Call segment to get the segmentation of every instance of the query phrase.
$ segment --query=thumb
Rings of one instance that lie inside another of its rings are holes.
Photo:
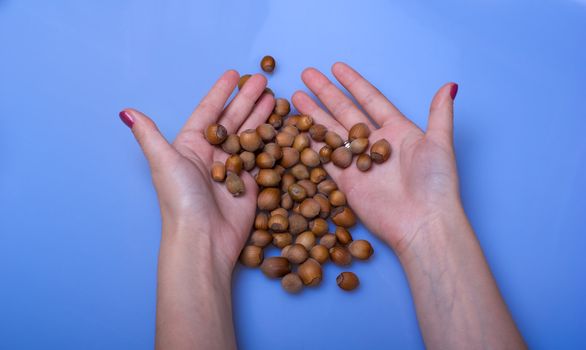
[[[151,167],[154,168],[161,165],[165,158],[169,156],[173,149],[158,129],[155,123],[148,117],[139,111],[132,109],[124,109],[119,114],[121,120],[130,128],[143,151]]]
[[[434,137],[442,138],[449,141],[451,143],[453,139],[453,108],[454,102],[458,89],[458,85],[455,83],[448,83],[440,88],[434,97],[431,104],[426,135]]]

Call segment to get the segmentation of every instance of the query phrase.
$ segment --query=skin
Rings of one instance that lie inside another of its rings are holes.
[[[401,114],[381,93],[350,67],[337,62],[332,68],[333,75],[354,97],[368,116],[364,113],[319,71],[309,68],[301,74],[304,82],[328,110],[321,109],[314,100],[304,92],[295,92],[292,101],[297,110],[346,138],[348,130],[357,122],[367,123],[372,131],[370,143],[385,137],[392,145],[392,154],[389,160],[364,173],[352,166],[341,170],[330,163],[324,166],[346,195],[349,203],[369,230],[383,239],[398,255],[410,284],[423,337],[427,348],[526,348],[503,300],[461,204],[453,145],[453,83],[446,84],[438,91],[432,101],[427,130],[423,131]],[[125,110],[133,121],[131,128],[149,162],[160,205],[163,225],[159,260],[156,345],[157,349],[234,349],[236,345],[232,320],[230,279],[239,253],[245,243],[254,218],[257,188],[251,174],[242,172],[247,192],[240,198],[234,199],[224,186],[211,180],[208,172],[213,161],[224,161],[227,156],[219,149],[208,144],[203,135],[204,128],[217,121],[233,133],[256,127],[267,119],[274,105],[273,97],[263,93],[267,80],[259,75],[254,75],[226,108],[226,102],[237,84],[239,74],[229,70],[218,81],[192,114],[173,143],[169,144],[148,117],[132,108]],[[316,142],[313,146],[317,151],[322,145]]]

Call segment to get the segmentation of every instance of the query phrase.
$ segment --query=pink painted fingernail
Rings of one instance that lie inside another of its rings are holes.
[[[451,87],[450,91],[450,95],[453,101],[454,100],[455,100],[458,90],[458,84],[454,83]]]
[[[119,116],[123,123],[127,125],[130,128],[132,128],[134,123],[134,119],[132,118],[131,114],[124,110],[119,113]]]

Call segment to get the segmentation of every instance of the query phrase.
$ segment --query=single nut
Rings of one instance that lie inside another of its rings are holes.
[[[320,162],[323,164],[330,162],[331,158],[331,154],[333,153],[333,149],[328,145],[326,145],[322,147],[319,152]]]
[[[365,260],[369,258],[373,255],[374,251],[371,244],[365,240],[356,240],[351,243],[348,248],[352,256],[358,259]]]
[[[270,216],[268,224],[269,224],[269,228],[274,232],[283,232],[287,231],[288,227],[288,221],[287,216],[276,214],[278,215],[272,215]]]
[[[299,244],[295,244],[291,245],[284,256],[285,257],[292,263],[295,264],[300,264],[304,262],[309,257],[309,253],[303,245]]]
[[[293,184],[288,187],[288,193],[295,202],[300,202],[304,200],[307,196],[307,193],[304,187],[296,183]]]
[[[342,272],[337,276],[336,281],[337,285],[342,289],[346,291],[350,291],[353,290],[358,287],[359,283],[359,279],[358,278],[354,273],[350,272]]]
[[[282,288],[286,291],[290,293],[297,293],[301,291],[303,287],[303,283],[301,279],[298,274],[294,273],[289,273],[283,277],[281,281]]]
[[[288,252],[288,250],[293,246],[290,244],[288,245],[287,245],[281,249],[281,255],[282,257],[286,257],[286,256]]]
[[[281,179],[281,177],[277,171],[273,169],[260,169],[256,177],[256,181],[258,185],[265,187],[274,187],[279,186]]]
[[[279,146],[284,147],[290,147],[292,146],[295,139],[295,136],[289,133],[282,131],[276,134],[275,141]]]
[[[260,210],[272,210],[276,209],[279,205],[281,196],[279,189],[270,187],[264,189],[259,192],[257,199],[257,205]]]
[[[271,211],[269,217],[273,215],[281,215],[287,217],[288,217],[288,210],[284,208],[278,208]]]
[[[315,260],[321,264],[324,264],[329,258],[329,252],[328,248],[323,245],[319,244],[312,247],[309,254],[311,258],[315,259]]]
[[[310,172],[310,178],[309,176],[310,181],[316,184],[317,184],[326,179],[328,174],[327,173],[323,168],[319,167],[315,168],[313,168]]]
[[[244,193],[245,189],[244,183],[240,177],[236,174],[232,172],[228,172],[227,174],[226,181],[226,186],[229,192],[235,197],[241,196]]]
[[[241,173],[243,166],[243,162],[239,155],[233,154],[226,159],[225,163],[225,167],[227,172],[232,172],[239,175]]]
[[[342,192],[338,190],[334,190],[330,193],[329,198],[329,200],[332,206],[336,206],[334,207],[346,205],[346,198],[343,192]]]
[[[326,179],[318,184],[317,187],[317,191],[327,196],[334,190],[338,189],[337,185],[334,181],[330,179]]]
[[[244,151],[239,154],[239,156],[242,160],[243,164],[243,169],[247,171],[251,170],[255,167],[256,163],[256,158],[254,153],[246,151]]]
[[[319,165],[320,161],[319,154],[310,148],[304,148],[300,155],[300,159],[302,163],[309,167],[315,167]]]
[[[310,146],[310,141],[309,137],[306,133],[302,133],[295,136],[294,141],[292,147],[296,149],[300,152],[301,152]]]
[[[260,148],[262,144],[262,140],[261,138],[255,129],[247,129],[240,134],[240,139],[241,147],[245,150],[250,152],[254,152]]]
[[[320,236],[325,235],[328,231],[328,224],[326,220],[322,218],[316,218],[309,223],[309,228],[315,235]]]
[[[311,286],[316,286],[321,282],[322,278],[322,269],[320,264],[315,260],[310,258],[306,260],[303,264],[300,265],[297,272],[302,281],[304,285]]]
[[[267,123],[272,125],[273,127],[277,129],[281,127],[283,125],[283,121],[282,116],[276,113],[272,113],[267,120]]]
[[[238,135],[232,134],[227,136],[227,137],[224,141],[221,146],[224,151],[225,152],[229,154],[236,154],[240,152],[241,148],[239,137]]]
[[[295,243],[304,246],[307,251],[309,251],[316,243],[316,238],[314,234],[310,231],[305,231],[300,234],[296,237]]]
[[[290,272],[291,272],[291,266],[289,262],[286,258],[282,257],[270,257],[265,259],[260,266],[261,271],[269,278],[277,278],[282,277]]]
[[[214,181],[218,182],[222,182],[225,180],[226,176],[226,169],[223,163],[221,162],[215,162],[212,164],[211,171],[211,176]]]
[[[270,243],[272,242],[273,238],[271,234],[268,231],[264,230],[254,230],[250,237],[250,243],[255,246],[261,247],[265,247]]]
[[[279,164],[277,164],[273,169],[279,173],[279,175],[283,176],[285,173],[286,169],[282,166]]]
[[[260,125],[256,128],[256,131],[263,141],[267,142],[272,141],[275,137],[277,132],[276,131],[274,127],[270,124],[265,123]]]
[[[345,248],[340,246],[333,246],[335,247],[330,248],[329,252],[331,260],[337,265],[341,266],[345,266],[350,264],[352,260],[352,256],[349,251]]]
[[[299,119],[296,124],[297,128],[301,131],[308,131],[311,127],[313,124],[313,120],[311,116],[307,115],[301,115],[299,118]]]
[[[337,166],[341,168],[347,168],[352,162],[352,157],[353,157],[352,153],[348,148],[344,147],[337,147],[333,152],[331,156],[331,159],[333,163]]]
[[[266,93],[272,95],[274,97],[275,95],[273,91],[268,87],[266,87],[263,92],[264,93]]]
[[[280,165],[281,165],[286,168],[289,168],[293,166],[299,162],[299,156],[300,158],[299,151],[294,148],[288,147],[284,147],[282,148],[283,154],[283,156],[280,161]]]
[[[369,144],[369,140],[366,138],[358,138],[351,141],[350,146],[351,153],[355,155],[364,153],[367,149]]]
[[[256,165],[261,169],[269,169],[273,168],[276,162],[275,158],[270,154],[265,152],[260,152],[256,157]]]
[[[372,166],[372,162],[371,157],[367,154],[362,154],[358,156],[356,161],[356,165],[359,170],[364,172],[369,170]]]
[[[282,177],[281,184],[281,189],[283,192],[287,192],[289,187],[290,186],[296,182],[296,181],[295,177],[291,174],[290,173],[286,173],[281,176]]]
[[[376,142],[372,145],[370,150],[370,154],[372,161],[379,164],[384,162],[390,158],[391,154],[391,146],[389,142],[385,139],[381,139]]]
[[[267,230],[268,228],[268,217],[267,213],[263,212],[259,212],[255,217],[254,228],[258,230]]]
[[[321,142],[323,141],[328,130],[327,129],[324,125],[320,124],[315,124],[310,127],[309,132],[309,133],[311,137],[314,141]]]
[[[327,145],[334,149],[341,147],[344,143],[343,139],[336,133],[332,131],[327,131],[324,139]]]
[[[283,248],[286,246],[291,244],[293,240],[292,235],[288,233],[274,233],[273,235],[273,239],[272,243],[275,247],[279,248]]]
[[[353,239],[349,231],[343,227],[338,226],[335,231],[335,235],[337,239],[341,244],[346,245],[351,242],[352,242]]]
[[[333,247],[334,247],[337,242],[337,239],[335,235],[333,234],[324,234],[320,239],[319,243],[329,249]]]
[[[266,72],[270,73],[274,71],[276,63],[274,58],[272,56],[268,55],[263,57],[260,63],[261,69]]]
[[[277,98],[275,101],[275,105],[274,112],[282,117],[283,117],[289,114],[290,110],[290,104],[288,100],[283,98]]]
[[[343,206],[341,207],[337,207],[331,212],[331,216],[332,220],[336,225],[341,226],[346,228],[354,226],[356,223],[356,217],[352,210],[349,207]]]
[[[309,172],[306,166],[302,164],[299,163],[292,167],[290,172],[297,180],[301,180],[308,179],[309,177]]]
[[[293,207],[293,201],[288,193],[284,193],[281,197],[281,207],[287,210],[291,210]]]
[[[267,153],[273,156],[275,160],[279,160],[283,157],[283,153],[281,148],[282,147],[275,143],[268,143],[263,147],[263,152]]]
[[[242,89],[242,88],[246,82],[251,76],[250,74],[245,74],[240,77],[238,83],[238,88],[239,90]]]
[[[227,137],[228,136],[227,131],[225,127],[219,124],[212,124],[207,127],[205,131],[205,137],[208,142],[213,145],[218,145],[222,143]]]
[[[348,134],[348,138],[351,142],[352,141],[359,138],[368,138],[370,135],[370,130],[369,128],[366,124],[361,122],[354,125],[350,130]]]
[[[289,231],[292,235],[296,235],[307,230],[308,226],[308,223],[306,218],[299,214],[295,213],[294,213],[289,216]]]
[[[240,255],[240,260],[242,264],[248,267],[256,267],[260,265],[263,261],[264,254],[263,253],[263,249],[260,247],[252,245],[247,245],[249,246],[245,246]]]
[[[325,195],[321,194],[317,194],[312,198],[315,200],[319,203],[320,207],[320,212],[319,214],[320,218],[326,219],[329,217],[331,210],[331,206],[328,199]]]
[[[303,216],[309,219],[316,217],[320,212],[320,208],[321,208],[318,202],[314,199],[310,198],[306,198],[301,204],[300,207],[300,211]]]
[[[291,116],[285,121],[285,125],[280,131],[291,134],[291,135],[296,136],[300,134],[299,130],[295,125],[296,121],[298,121],[299,117],[298,115],[294,116]]]

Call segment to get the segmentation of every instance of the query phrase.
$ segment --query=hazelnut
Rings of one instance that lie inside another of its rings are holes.
[[[290,293],[297,293],[301,291],[303,287],[303,283],[301,279],[298,274],[294,273],[289,273],[282,278],[281,282],[282,288],[286,291]]]
[[[275,247],[279,248],[283,248],[286,246],[291,244],[293,240],[291,234],[287,233],[274,233],[273,235],[273,239],[272,243]]]
[[[346,205],[346,198],[343,192],[342,192],[338,190],[333,190],[329,195],[329,200],[332,206],[336,206],[334,207]]]
[[[295,139],[295,136],[289,133],[282,131],[276,134],[275,141],[279,146],[284,147],[290,147],[292,146]]]
[[[271,215],[269,218],[269,228],[274,232],[283,232],[287,231],[288,227],[288,221],[287,216],[286,216],[278,214],[276,215]]]
[[[366,138],[358,138],[351,141],[350,145],[350,149],[351,153],[355,155],[364,153],[368,147],[370,141]]]
[[[346,245],[351,242],[352,242],[353,239],[349,231],[344,228],[345,227],[341,227],[337,226],[335,231],[335,235],[337,239],[341,244]]]
[[[294,141],[292,147],[296,149],[300,152],[301,152],[310,146],[310,141],[309,137],[306,133],[302,133],[295,136]]]
[[[308,226],[308,223],[306,218],[299,214],[295,213],[294,213],[289,216],[289,231],[292,235],[296,235],[307,230]]]
[[[340,246],[333,246],[335,247],[330,248],[329,252],[331,260],[337,265],[341,266],[345,266],[350,264],[352,260],[352,256],[349,251],[345,248]]]
[[[269,217],[273,215],[281,215],[287,217],[288,217],[288,210],[284,208],[278,208],[271,211]]]
[[[316,245],[312,247],[309,254],[311,258],[315,259],[315,260],[321,264],[324,264],[329,258],[329,252],[328,248],[320,244],[321,245]]]
[[[311,116],[305,115],[300,115],[300,116],[296,124],[297,128],[301,131],[308,131],[311,127],[313,124],[313,120]]]
[[[372,166],[372,162],[371,157],[367,154],[362,154],[357,157],[356,164],[356,166],[359,170],[364,172],[369,170]]]
[[[321,282],[322,278],[322,269],[320,264],[316,260],[309,258],[304,263],[300,265],[297,272],[302,281],[304,285],[312,286],[316,286]]]
[[[271,125],[275,128],[277,129],[281,127],[283,124],[282,116],[276,113],[272,113],[267,120],[267,123]]]
[[[258,230],[267,230],[268,228],[268,217],[267,213],[261,212],[260,212],[256,215],[254,223],[254,228]]]
[[[352,256],[358,259],[365,260],[371,257],[374,252],[372,246],[368,241],[364,240],[356,240],[351,243],[348,248]]]
[[[275,100],[275,104],[274,113],[275,113],[282,117],[283,117],[289,114],[290,110],[290,104],[288,100],[283,98],[278,98]]]
[[[245,150],[250,152],[254,152],[260,148],[262,144],[262,140],[258,133],[257,133],[255,129],[247,129],[240,134],[240,139],[241,147]]]
[[[310,127],[309,132],[309,133],[311,137],[314,141],[321,142],[324,140],[327,129],[324,125],[320,124],[315,124]]]
[[[281,186],[281,190],[284,192],[288,191],[289,186],[290,186],[296,182],[296,180],[294,176],[292,174],[288,173],[283,175],[282,174]]]
[[[330,214],[331,208],[328,198],[324,195],[322,194],[317,194],[312,198],[315,200],[319,203],[320,207],[320,211],[319,216],[324,219],[328,218]]]
[[[300,181],[296,182],[306,190],[307,197],[312,197],[316,194],[317,186],[313,183],[310,181],[306,179],[302,180],[298,180]]]
[[[294,203],[292,199],[288,193],[284,193],[281,197],[281,207],[287,210],[293,209],[292,208]]]
[[[309,228],[315,235],[320,236],[321,236],[327,233],[328,231],[329,226],[326,220],[322,218],[316,218],[309,223]]]
[[[287,147],[283,147],[282,150],[283,152],[283,156],[280,161],[280,165],[281,165],[286,168],[289,168],[293,166],[299,162],[299,153],[295,148]]]
[[[373,162],[380,164],[388,160],[391,154],[391,146],[389,142],[385,139],[381,139],[376,142],[371,146],[370,153]]]
[[[314,234],[310,231],[305,231],[300,234],[296,237],[295,243],[304,246],[307,251],[309,251],[316,243],[316,238]]]
[[[327,177],[327,173],[323,168],[319,167],[315,168],[314,168],[310,171],[310,175],[309,177],[310,181],[316,184],[317,184],[326,179]]]
[[[268,87],[266,87],[263,92],[264,93],[266,93],[272,95],[274,97],[275,95],[273,91]]]
[[[276,162],[275,158],[270,154],[265,152],[260,152],[256,157],[256,165],[261,169],[269,169],[273,168]]]
[[[242,88],[246,82],[251,76],[250,74],[245,74],[240,77],[238,83],[238,88],[239,90],[242,89]]]
[[[332,131],[327,131],[324,139],[327,145],[331,147],[332,149],[336,149],[340,147],[344,144],[344,142],[340,136],[336,133]]]
[[[284,257],[286,257],[291,263],[296,264],[300,264],[304,262],[309,256],[308,252],[304,246],[296,243],[290,246],[285,253]]]
[[[334,190],[338,188],[336,184],[333,180],[329,179],[326,179],[318,184],[317,187],[318,192],[323,194],[327,196]]]
[[[282,277],[290,272],[291,272],[291,266],[289,262],[286,258],[282,257],[270,257],[265,259],[260,266],[261,271],[269,278],[277,278]]]
[[[272,169],[260,169],[256,177],[256,181],[258,185],[265,187],[274,187],[279,186],[281,179],[281,177],[276,170]]]
[[[307,196],[307,194],[305,188],[300,185],[296,183],[293,184],[288,187],[288,193],[295,202],[300,202],[304,200]]]
[[[323,164],[327,164],[331,159],[331,154],[333,153],[333,149],[330,146],[326,145],[322,147],[319,152],[320,162]]]
[[[211,171],[211,176],[214,181],[218,182],[222,182],[225,180],[226,174],[226,169],[223,163],[221,162],[215,162],[212,164]]]
[[[361,122],[354,125],[350,130],[348,134],[348,138],[351,142],[352,141],[359,138],[368,138],[370,135],[370,130],[366,123]]]
[[[241,148],[240,143],[239,136],[234,134],[232,134],[227,136],[227,137],[224,141],[221,146],[224,151],[225,152],[229,154],[236,154],[240,152]]]
[[[320,239],[319,243],[329,249],[333,247],[334,247],[337,242],[337,239],[335,235],[333,234],[328,233],[328,234],[323,235]]]
[[[278,165],[275,165],[273,169],[279,173],[279,175],[283,176],[285,173],[286,169],[282,166],[280,164],[276,164]]]
[[[320,206],[318,202],[314,199],[310,198],[306,198],[301,204],[300,207],[300,211],[303,216],[309,219],[316,217],[320,212]]]
[[[275,160],[277,160],[281,159],[283,155],[281,147],[275,143],[268,143],[263,147],[263,152],[267,153],[273,156]]]
[[[239,175],[241,173],[243,166],[243,162],[239,155],[233,154],[228,157],[225,162],[225,167],[227,172],[232,172]]]
[[[247,245],[249,246],[245,246],[240,255],[240,260],[242,264],[248,267],[256,267],[260,265],[263,261],[264,254],[263,253],[263,248],[252,245]]]
[[[347,168],[352,162],[352,157],[353,157],[352,153],[348,148],[344,147],[337,147],[333,152],[331,156],[331,159],[333,163],[337,166],[341,168]]]
[[[274,71],[276,63],[274,58],[272,56],[268,55],[263,57],[260,63],[261,69],[266,72],[271,73]]]
[[[264,123],[266,124],[264,124],[259,125],[256,129],[257,133],[263,141],[268,142],[274,139],[277,133],[275,129],[272,125]]]
[[[296,165],[292,167],[290,172],[297,180],[301,180],[308,179],[309,177],[309,172],[306,166],[302,164],[296,164]]]
[[[319,154],[310,148],[304,148],[300,155],[300,159],[302,163],[309,167],[315,167],[319,165],[320,161]]]
[[[342,272],[337,276],[336,281],[337,285],[342,289],[346,291],[350,291],[353,290],[358,287],[359,283],[359,279],[358,278],[354,273],[350,272]]]
[[[298,120],[299,116],[290,116],[286,121],[285,125],[281,130],[281,131],[292,135],[292,136],[296,136],[300,133],[294,123]]]
[[[256,158],[254,154],[254,153],[248,151],[244,151],[239,154],[239,156],[242,160],[243,164],[243,169],[247,171],[251,170],[255,167],[256,163]]]
[[[226,186],[229,192],[235,197],[241,196],[244,192],[245,190],[244,183],[240,177],[234,173],[233,172],[229,172],[227,173],[226,182]]]
[[[212,124],[207,127],[205,131],[205,137],[208,142],[213,145],[218,145],[222,143],[227,137],[227,131],[225,127],[219,124]]]
[[[354,226],[356,223],[356,217],[352,210],[348,207],[342,206],[344,207],[338,207],[331,211],[331,216],[332,220],[336,225],[341,226],[346,228]]]
[[[260,210],[272,210],[276,209],[279,205],[281,196],[279,189],[270,187],[269,188],[265,188],[259,192],[257,199],[257,205]]]
[[[268,231],[264,230],[254,230],[250,237],[250,242],[252,245],[264,248],[265,247],[270,243],[272,242],[273,238],[271,234]]]

